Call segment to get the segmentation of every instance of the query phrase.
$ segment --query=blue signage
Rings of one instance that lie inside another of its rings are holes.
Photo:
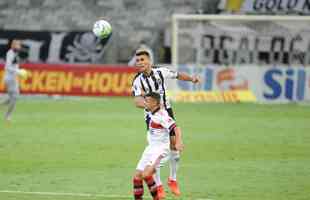
[[[263,95],[266,99],[271,100],[275,100],[283,97],[288,100],[293,101],[295,100],[300,101],[304,100],[305,96],[306,77],[306,73],[304,69],[292,69],[284,68],[282,69],[278,68],[274,68],[269,70],[264,74],[264,84],[268,87],[270,91],[266,92],[264,90]]]

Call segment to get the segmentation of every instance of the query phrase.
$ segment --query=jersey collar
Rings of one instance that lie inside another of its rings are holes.
[[[160,106],[152,112],[153,115],[160,110]]]
[[[152,69],[151,68],[151,73],[149,75],[145,75],[143,72],[142,74],[144,78],[149,77],[151,77],[154,73]]]

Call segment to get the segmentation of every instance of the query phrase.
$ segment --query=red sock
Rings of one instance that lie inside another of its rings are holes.
[[[144,180],[146,183],[153,198],[153,200],[157,200],[158,199],[157,192],[157,187],[155,182],[153,178],[153,176],[148,176],[144,178]]]
[[[133,188],[134,196],[135,200],[142,200],[143,198],[144,189],[143,186],[143,180],[141,179],[134,178],[133,181]]]

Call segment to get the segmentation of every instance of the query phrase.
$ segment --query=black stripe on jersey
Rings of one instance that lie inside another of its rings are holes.
[[[166,111],[167,111],[169,116],[173,119],[175,120],[174,114],[172,108],[167,108]]]
[[[152,70],[151,77],[154,83],[155,89],[156,90],[160,89],[159,88],[159,86],[154,75],[153,71]]]
[[[143,91],[146,92],[146,90],[143,83],[142,79],[140,77],[140,81]]]
[[[176,124],[174,122],[169,128],[170,131],[174,129],[175,127],[176,129]]]
[[[144,77],[148,86],[150,92],[152,92],[152,88],[148,79],[148,77]]]
[[[162,84],[162,88],[164,92],[163,95],[163,101],[165,109],[167,109],[166,100],[166,93],[164,85],[164,78],[161,72],[162,71],[158,71],[158,73],[162,83],[160,84]]]
[[[132,84],[131,84],[133,87],[134,82],[138,77],[140,74],[141,73],[137,73],[134,77],[132,81]]]

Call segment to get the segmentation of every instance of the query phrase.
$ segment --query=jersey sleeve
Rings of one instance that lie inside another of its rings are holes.
[[[142,95],[142,91],[141,84],[138,77],[137,77],[133,80],[132,89],[132,95],[135,96],[140,96]]]
[[[177,79],[178,75],[178,72],[171,70],[165,67],[161,67],[156,70],[159,70],[161,72],[165,79],[166,78],[173,79]]]
[[[160,119],[160,124],[165,128],[169,130],[169,132],[173,130],[176,126],[176,123],[174,119],[169,116],[167,112],[166,112],[164,113],[163,113]]]

